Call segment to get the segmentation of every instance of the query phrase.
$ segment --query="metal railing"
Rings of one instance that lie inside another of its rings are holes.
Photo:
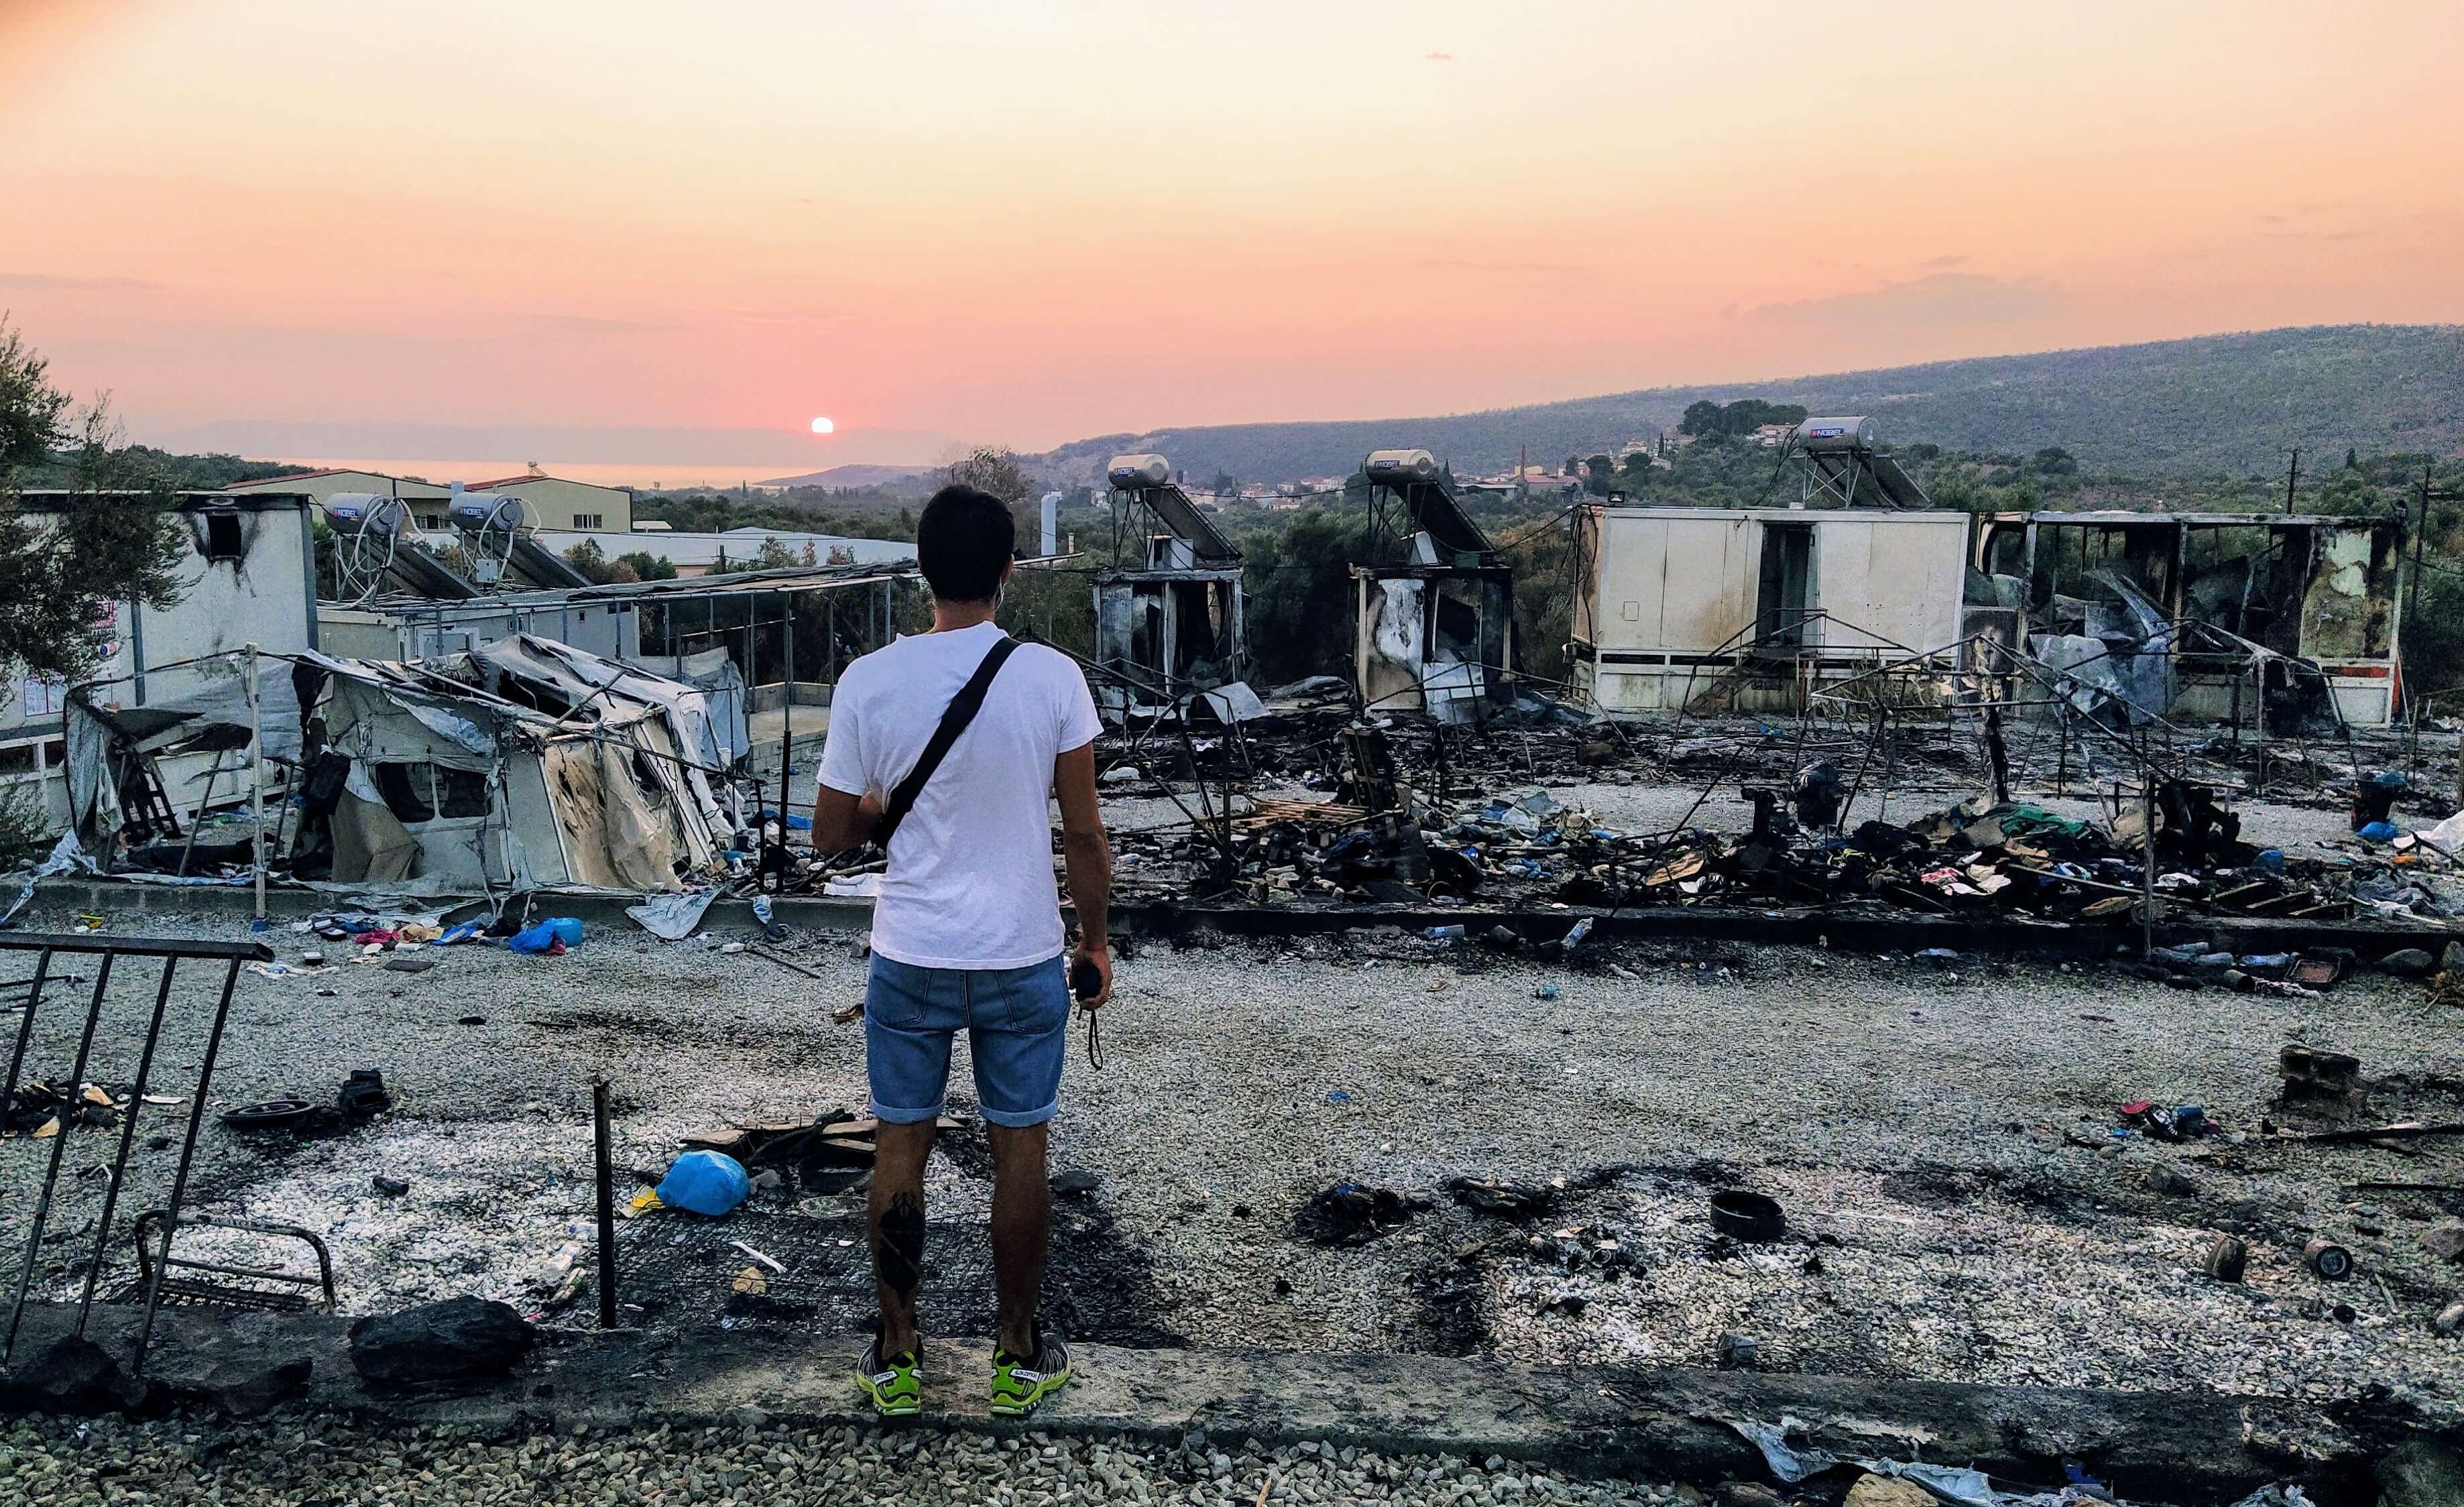
[[[75,1133],[112,974],[121,960],[160,958],[162,966],[143,1043],[118,1126],[118,1143],[78,1301],[75,1333],[84,1335],[141,1119],[155,1089],[155,1067],[177,972],[182,962],[222,963],[219,995],[194,1081],[167,1204],[143,1217],[160,1222],[160,1248],[145,1267],[143,1323],[131,1369],[143,1370],[170,1262],[170,1244],[189,1179],[209,1092],[240,970],[245,962],[271,960],[272,949],[255,942],[95,934],[0,933],[0,960],[32,953],[34,972],[4,992],[24,991],[25,1001],[0,1090],[0,1110],[14,1102],[56,958],[65,956],[99,959],[68,1081],[69,1100],[51,1142],[0,1346],[0,1366],[11,1361],[40,1262],[44,1234],[70,1141]],[[15,1203],[13,1191],[0,1186],[0,1198]]]

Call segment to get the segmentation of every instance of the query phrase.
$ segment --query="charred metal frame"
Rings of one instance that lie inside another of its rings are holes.
[[[1170,700],[1246,679],[1251,666],[1246,645],[1245,586],[1240,553],[1199,513],[1197,503],[1174,481],[1158,485],[1112,486],[1113,559],[1118,560],[1133,535],[1143,544],[1143,568],[1100,570],[1094,577],[1095,663],[1106,671],[1127,672],[1120,686],[1151,682]],[[1208,641],[1202,647],[1186,642],[1183,628],[1203,622]],[[1149,616],[1155,629],[1150,636],[1137,619]],[[1207,675],[1193,673],[1201,661],[1211,668]]]
[[[2257,719],[2264,737],[2264,701],[2287,671],[2268,677],[2268,666],[2294,660],[2316,661],[2342,721],[2357,727],[2391,722],[2398,685],[2405,520],[2399,515],[2031,512],[1980,515],[1972,540],[1971,564],[1990,577],[2000,555],[2027,586],[2017,609],[1969,607],[1972,627],[1979,613],[1997,613],[1996,637],[2007,631],[2023,653],[2031,631],[2043,631],[2067,582],[2108,561],[2144,592],[2170,624],[2223,626],[2197,601],[2198,544],[2231,531],[2262,531],[2268,545],[2256,553],[2208,563],[2213,571],[2242,560],[2246,575],[2233,609],[2232,643],[2173,650],[2188,717],[2227,722],[2238,732],[2246,715]],[[2066,576],[2065,543],[2075,538],[2079,558]],[[2359,551],[2340,542],[2366,535],[2366,548]]]
[[[1157,685],[1168,696],[1177,697],[1246,679],[1249,667],[1245,643],[1245,600],[1241,568],[1227,567],[1100,571],[1094,585],[1098,662],[1109,669],[1126,669]],[[1188,643],[1182,629],[1194,621],[1204,621],[1211,643],[1195,646]],[[1151,640],[1137,620],[1142,611],[1151,614],[1156,629]],[[1201,660],[1214,667],[1205,677],[1191,672]]]
[[[150,939],[107,934],[0,934],[0,956],[32,952],[36,960],[0,1092],[13,1094],[20,1082],[55,955],[99,958],[69,1080],[73,1097],[82,1092],[115,963],[122,957],[160,958],[163,963],[146,1035],[121,1120],[110,1178],[87,1263],[75,1330],[81,1337],[85,1332],[141,1117],[145,1106],[178,964],[190,960],[224,963],[219,997],[195,1080],[168,1202],[140,1218],[141,1225],[160,1219],[160,1247],[145,1265],[143,1318],[131,1370],[142,1371],[163,1294],[173,1233],[177,1227],[239,971],[245,962],[272,960],[273,950],[261,943],[195,939]],[[64,1114],[34,1199],[31,1231],[21,1257],[4,1338],[0,1336],[0,1366],[10,1363],[40,1261],[43,1236],[74,1125]]]
[[[1519,655],[1513,616],[1513,568],[1507,564],[1352,567],[1355,597],[1355,689],[1368,710],[1418,714],[1431,711],[1422,672],[1428,666],[1427,646],[1436,641],[1446,606],[1462,607],[1473,614],[1472,657],[1464,662],[1471,669],[1479,700],[1501,702],[1512,699],[1512,681]],[[1418,583],[1421,661],[1408,667],[1380,652],[1375,642],[1385,592],[1384,581],[1402,580]],[[1447,594],[1447,586],[1457,586],[1475,600],[1466,603]]]
[[[1439,715],[1427,691],[1428,648],[1438,642],[1448,605],[1471,614],[1469,634],[1449,631],[1445,636],[1470,646],[1471,721],[1485,714],[1484,704],[1510,703],[1521,663],[1514,618],[1514,571],[1502,553],[1459,504],[1450,482],[1434,473],[1379,472],[1380,457],[1412,453],[1377,451],[1362,463],[1370,478],[1367,552],[1373,562],[1398,544],[1415,554],[1411,564],[1354,564],[1354,693],[1369,711]],[[1377,629],[1392,581],[1417,582],[1419,662],[1405,665],[1377,647]]]

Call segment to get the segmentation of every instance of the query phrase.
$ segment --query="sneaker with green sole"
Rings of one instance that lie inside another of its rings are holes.
[[[882,1417],[897,1417],[917,1414],[921,1409],[920,1351],[910,1351],[888,1357],[883,1356],[878,1334],[861,1358],[856,1375],[859,1387]]]
[[[1031,1413],[1045,1401],[1063,1390],[1072,1377],[1069,1349],[1059,1337],[1045,1333],[1039,1322],[1035,1331],[1035,1353],[1024,1357],[997,1347],[994,1355],[990,1410],[997,1416],[1022,1416]]]

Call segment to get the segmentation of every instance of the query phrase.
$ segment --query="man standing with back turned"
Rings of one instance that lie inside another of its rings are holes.
[[[922,1176],[945,1094],[954,1033],[965,1029],[995,1169],[992,1235],[1000,1318],[992,1377],[992,1411],[1022,1415],[1063,1387],[1071,1375],[1068,1350],[1036,1317],[1051,1216],[1045,1153],[1067,1047],[1074,972],[1088,1011],[1105,1003],[1112,981],[1107,931],[1110,857],[1097,805],[1092,743],[1101,728],[1082,673],[1065,655],[1011,641],[993,622],[999,593],[1012,572],[1016,528],[1006,504],[979,489],[953,485],[938,491],[920,515],[915,554],[935,599],[933,627],[854,661],[838,681],[819,779],[813,839],[823,853],[884,840],[890,856],[875,909],[865,1018],[870,1113],[879,1121],[869,1217],[881,1322],[858,1370],[859,1386],[886,1417],[921,1409],[916,1296],[926,1240]],[[1070,970],[1052,870],[1047,796],[1060,803],[1067,877],[1081,932]]]

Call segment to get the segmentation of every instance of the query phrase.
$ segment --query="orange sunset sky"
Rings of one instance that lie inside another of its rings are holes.
[[[1897,5],[1431,3],[631,3],[627,1],[0,0],[0,302],[80,395],[107,387],[135,438],[172,438],[214,423],[595,426],[611,430],[796,430],[828,413],[843,432],[803,443],[815,462],[923,460],[954,438],[1038,449],[1082,435],[1171,425],[1457,411],[1606,391],[2303,323],[2464,320],[2464,6],[2436,3]]]

